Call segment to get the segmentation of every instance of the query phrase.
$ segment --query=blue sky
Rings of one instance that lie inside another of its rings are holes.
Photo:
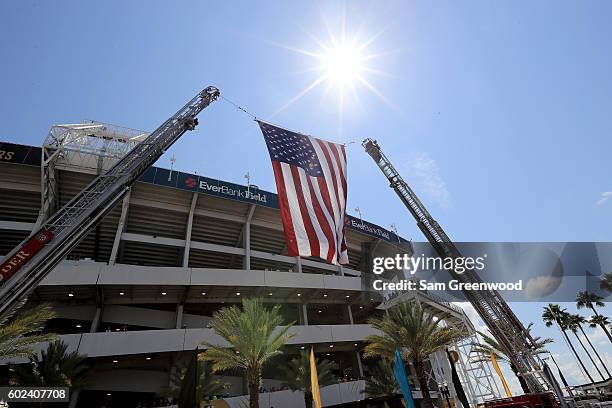
[[[602,1],[529,3],[504,1],[436,2],[375,1],[335,2],[160,2],[0,1],[1,51],[0,140],[39,145],[52,124],[92,119],[150,131],[206,85],[217,85],[223,94],[262,118],[318,137],[345,142],[375,137],[452,238],[463,241],[612,241],[611,173],[612,89],[611,3]],[[180,169],[240,183],[248,170],[259,187],[274,191],[272,171],[263,139],[251,119],[221,99],[200,115],[200,127],[180,140],[158,163],[167,167],[173,153]],[[366,62],[375,71],[362,74],[382,97],[356,82],[355,95],[347,91],[343,111],[339,111],[338,87],[322,83],[283,110],[276,112],[321,75],[312,69],[318,60],[291,49],[318,51],[317,39],[329,45],[328,30],[340,36],[343,14],[348,38],[357,35],[359,45],[371,40],[363,53],[377,55]],[[403,236],[421,240],[416,226],[370,159],[357,143],[348,145],[349,209],[359,206],[365,218],[386,227],[394,222]],[[539,321],[540,308],[524,303],[515,308],[524,321]],[[536,327],[537,334],[554,336],[554,331]],[[552,347],[557,353],[564,349],[558,343]],[[612,366],[612,348],[606,347]]]

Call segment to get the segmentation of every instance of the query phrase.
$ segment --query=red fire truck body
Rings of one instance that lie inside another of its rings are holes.
[[[485,402],[484,407],[487,408],[559,408],[560,406],[553,394],[546,392],[542,393],[535,393]]]

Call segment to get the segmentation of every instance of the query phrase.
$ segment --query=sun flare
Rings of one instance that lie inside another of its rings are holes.
[[[287,108],[319,86],[324,84],[322,98],[335,100],[339,115],[340,126],[341,128],[342,117],[348,103],[359,103],[359,94],[361,90],[374,94],[377,98],[393,109],[397,109],[373,83],[371,77],[375,75],[380,76],[388,76],[386,73],[372,66],[382,56],[387,53],[372,53],[371,46],[386,29],[386,27],[374,34],[365,36],[361,28],[351,35],[347,33],[346,22],[343,18],[335,31],[333,26],[326,24],[327,40],[322,40],[308,31],[303,30],[307,37],[311,39],[315,46],[310,49],[303,49],[291,46],[280,45],[281,47],[305,56],[312,60],[311,66],[307,66],[301,72],[314,72],[314,77],[307,85],[272,114],[273,117]]]
[[[358,47],[355,47],[349,44],[340,44],[328,50],[323,56],[323,73],[333,85],[342,87],[347,86],[352,86],[355,80],[357,80],[363,72],[363,56]]]

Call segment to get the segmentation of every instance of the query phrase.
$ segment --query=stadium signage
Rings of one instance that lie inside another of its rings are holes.
[[[254,186],[249,187],[232,183],[222,181],[194,174],[186,173],[159,168],[151,167],[141,176],[140,181],[160,185],[168,186],[181,189],[235,200],[264,206],[274,208],[278,208],[278,199],[276,194],[261,190]]]
[[[41,148],[9,143],[0,143],[0,162],[18,163],[19,164],[35,165],[39,166],[41,162]]]
[[[268,196],[259,192],[252,187],[237,186],[240,188],[232,188],[227,185],[217,185],[209,183],[207,180],[200,180],[199,185],[199,191],[210,193],[213,192],[222,195],[231,196],[235,198],[247,200],[254,200],[261,204],[265,205],[268,201]]]
[[[166,186],[239,201],[277,209],[279,208],[278,198],[276,194],[267,191],[261,190],[254,186],[249,187],[210,178],[198,175],[154,167],[149,167],[138,181],[152,184]],[[37,147],[0,142],[0,162],[4,162],[40,166],[42,149]],[[347,214],[346,219],[346,226],[351,229],[392,243],[406,243],[406,240],[383,228],[351,216]]]
[[[372,236],[383,239],[389,241],[391,240],[391,233],[388,231],[382,228],[355,218],[351,217],[348,221],[351,229],[358,230]],[[397,241],[397,235],[393,238]]]

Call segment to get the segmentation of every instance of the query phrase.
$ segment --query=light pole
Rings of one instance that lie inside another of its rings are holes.
[[[251,185],[250,180],[251,182],[251,177],[249,172],[247,172],[244,176],[244,177],[247,181],[247,197],[251,196],[250,195],[250,189]]]
[[[363,224],[362,214],[360,208],[361,207],[355,207],[354,210],[356,212],[359,214],[359,217],[362,224]]]
[[[394,223],[393,222],[390,226],[391,229],[395,234],[397,238],[399,244],[401,244],[400,236],[399,236],[396,224]]]
[[[168,181],[171,181],[172,174],[174,165],[176,161],[176,158],[174,153],[170,159],[171,167],[168,177]]]

